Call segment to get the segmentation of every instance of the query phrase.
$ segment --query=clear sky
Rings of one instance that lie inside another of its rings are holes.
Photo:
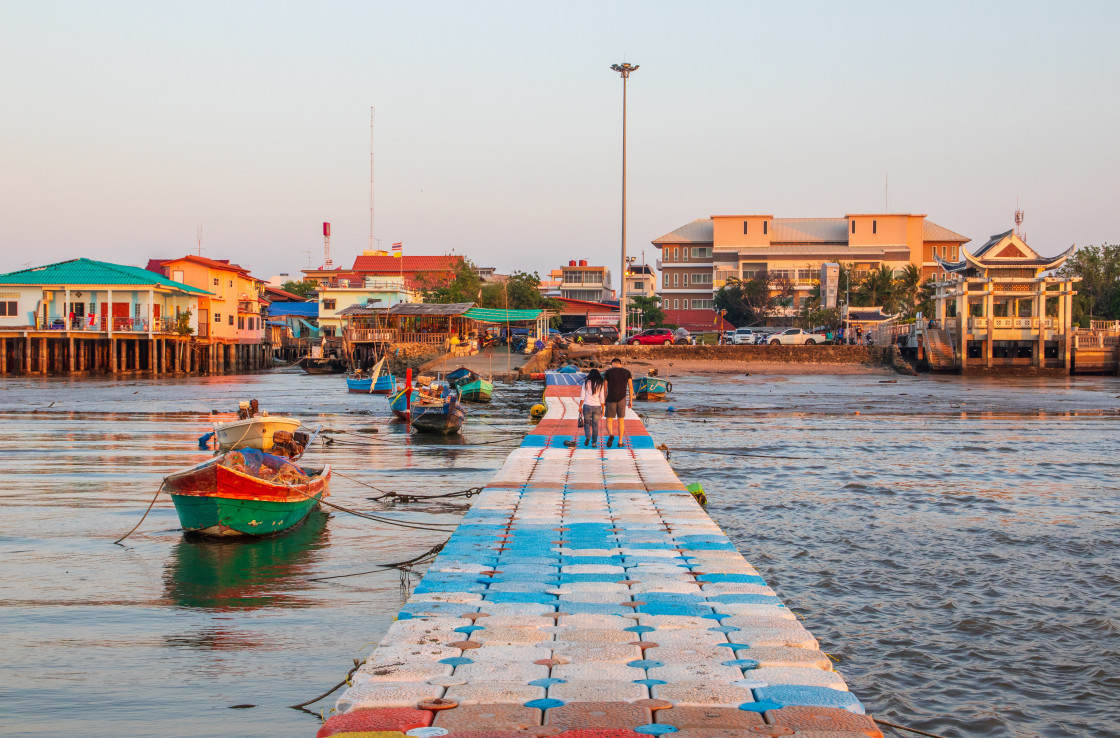
[[[629,80],[630,251],[657,258],[649,241],[699,216],[763,212],[780,217],[837,217],[854,212],[917,212],[978,242],[1011,226],[1018,195],[1028,241],[1046,256],[1077,245],[1120,241],[1116,218],[1120,164],[1119,2],[436,2],[68,2],[0,0],[0,271],[83,256],[133,264],[193,252],[200,223],[205,257],[234,259],[264,277],[322,263],[321,222],[332,221],[334,262],[348,264],[369,243],[369,107],[376,106],[375,234],[384,248],[399,240],[410,254],[464,253],[483,266],[544,271],[576,257],[618,268],[622,81],[608,66],[625,60],[642,66]]]

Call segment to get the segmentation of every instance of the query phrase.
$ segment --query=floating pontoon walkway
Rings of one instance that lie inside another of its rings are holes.
[[[547,414],[480,495],[367,662],[357,672],[318,736],[449,736],[463,738],[541,736],[634,738],[674,733],[683,738],[720,738],[795,735],[805,738],[858,738],[882,735],[817,644],[682,485],[636,416],[629,414],[622,448],[564,447],[577,433],[577,386],[550,383],[546,390]]]

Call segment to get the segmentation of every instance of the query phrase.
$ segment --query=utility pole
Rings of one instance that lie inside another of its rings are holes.
[[[627,212],[627,81],[631,73],[637,70],[639,66],[624,62],[620,64],[611,65],[612,70],[620,73],[623,83],[622,153],[622,206],[621,229],[621,273],[620,277],[622,284],[620,292],[620,339],[622,343],[626,344],[627,308],[626,289],[625,289],[627,261],[626,256]]]

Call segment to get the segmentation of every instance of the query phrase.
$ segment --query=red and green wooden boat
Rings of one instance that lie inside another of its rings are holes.
[[[185,533],[215,537],[276,535],[299,526],[329,493],[330,466],[317,469],[300,467],[283,457],[275,456],[253,449],[243,449],[226,453],[166,478],[164,488],[171,495]]]

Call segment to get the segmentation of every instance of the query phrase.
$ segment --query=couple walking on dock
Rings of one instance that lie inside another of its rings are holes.
[[[611,368],[602,374],[596,369],[590,370],[582,387],[579,401],[584,433],[584,446],[597,446],[599,439],[599,420],[601,415],[605,416],[607,436],[606,448],[612,447],[615,442],[614,420],[618,421],[618,435],[620,447],[625,433],[625,416],[627,408],[632,406],[634,392],[631,372],[623,367],[619,357],[611,360]]]

